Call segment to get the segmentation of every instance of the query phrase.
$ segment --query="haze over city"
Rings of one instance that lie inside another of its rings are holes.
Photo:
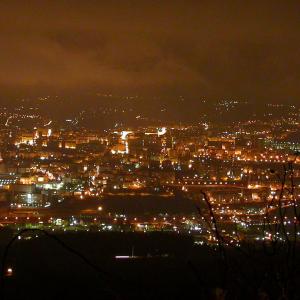
[[[7,94],[21,96],[70,93],[71,98],[81,92],[89,94],[96,92],[117,94],[142,95],[194,96],[197,103],[198,96],[216,100],[222,98],[241,98],[258,103],[264,101],[296,103],[300,95],[299,88],[298,62],[300,21],[298,15],[299,5],[297,1],[276,1],[272,3],[268,1],[229,1],[225,2],[217,1],[90,1],[86,3],[82,1],[47,1],[2,1],[0,5],[1,13],[0,23],[1,43],[0,74],[1,98]]]

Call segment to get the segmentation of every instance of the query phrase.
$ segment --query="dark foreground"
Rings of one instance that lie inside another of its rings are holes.
[[[220,257],[219,251],[211,247],[194,245],[193,237],[166,233],[67,233],[56,236],[70,248],[66,248],[55,240],[41,234],[37,238],[17,240],[9,252],[5,268],[6,274],[1,286],[1,299],[74,299],[79,297],[83,299],[281,299],[283,289],[289,292],[287,299],[299,299],[300,291],[296,289],[300,282],[296,262],[292,280],[281,277],[290,275],[290,270],[286,270],[285,257],[283,252],[272,255],[264,253],[263,247],[258,245],[256,248],[246,247],[242,250],[228,249],[226,253],[226,261]],[[2,232],[2,240],[1,250],[2,254],[10,234]],[[115,256],[133,256],[133,258],[126,258],[116,259]],[[218,296],[222,290],[226,290],[226,297]],[[7,274],[7,268],[12,268],[12,274]]]

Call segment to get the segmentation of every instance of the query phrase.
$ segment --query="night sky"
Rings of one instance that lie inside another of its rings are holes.
[[[33,92],[43,93],[60,92],[77,93],[78,91],[141,94],[189,95],[211,99],[226,98],[242,98],[258,103],[265,101],[273,102],[284,101],[296,103],[300,100],[300,1],[142,1],[98,1],[22,1],[2,0],[0,4],[0,96],[11,94],[17,91],[28,95]]]

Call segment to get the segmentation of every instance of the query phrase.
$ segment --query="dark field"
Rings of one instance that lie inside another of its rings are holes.
[[[259,296],[265,293],[269,295],[269,299],[278,299],[282,289],[281,284],[287,281],[282,277],[287,274],[284,258],[284,250],[273,256],[268,256],[264,253],[262,245],[250,246],[245,245],[240,250],[232,249],[227,249],[228,267],[220,257],[218,250],[205,246],[195,246],[191,237],[175,234],[157,233],[83,233],[77,234],[67,233],[56,236],[72,249],[81,253],[84,257],[79,257],[62,246],[54,240],[40,233],[38,238],[27,240],[16,241],[9,253],[5,268],[13,267],[13,275],[6,278],[1,286],[2,299],[73,299],[79,296],[85,299],[187,299],[196,294],[196,299],[223,299],[216,297],[216,288],[221,287],[227,290],[227,299],[264,299]],[[292,299],[298,299],[299,293],[295,287],[299,282],[299,275],[296,263],[293,279],[289,281],[289,290],[294,295]],[[135,259],[115,259],[115,255],[130,255],[134,252]],[[2,231],[2,241],[8,240],[9,233]]]

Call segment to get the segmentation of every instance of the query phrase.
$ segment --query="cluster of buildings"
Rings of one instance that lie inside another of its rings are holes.
[[[258,216],[263,214],[262,203],[273,197],[281,184],[276,174],[280,174],[283,165],[293,160],[293,179],[296,186],[295,193],[300,193],[300,159],[297,154],[297,142],[292,143],[290,148],[277,146],[284,143],[288,132],[295,134],[298,129],[297,124],[287,128],[278,124],[249,121],[231,127],[202,123],[191,125],[170,125],[163,127],[152,126],[131,128],[116,128],[105,131],[97,131],[71,128],[65,129],[51,127],[51,122],[40,128],[36,127],[32,130],[3,128],[0,132],[0,198],[3,209],[8,206],[11,211],[30,210],[51,210],[68,197],[82,201],[109,196],[155,195],[171,197],[179,193],[197,201],[201,190],[208,194],[217,214],[226,222],[231,222],[241,215],[256,221]]]

